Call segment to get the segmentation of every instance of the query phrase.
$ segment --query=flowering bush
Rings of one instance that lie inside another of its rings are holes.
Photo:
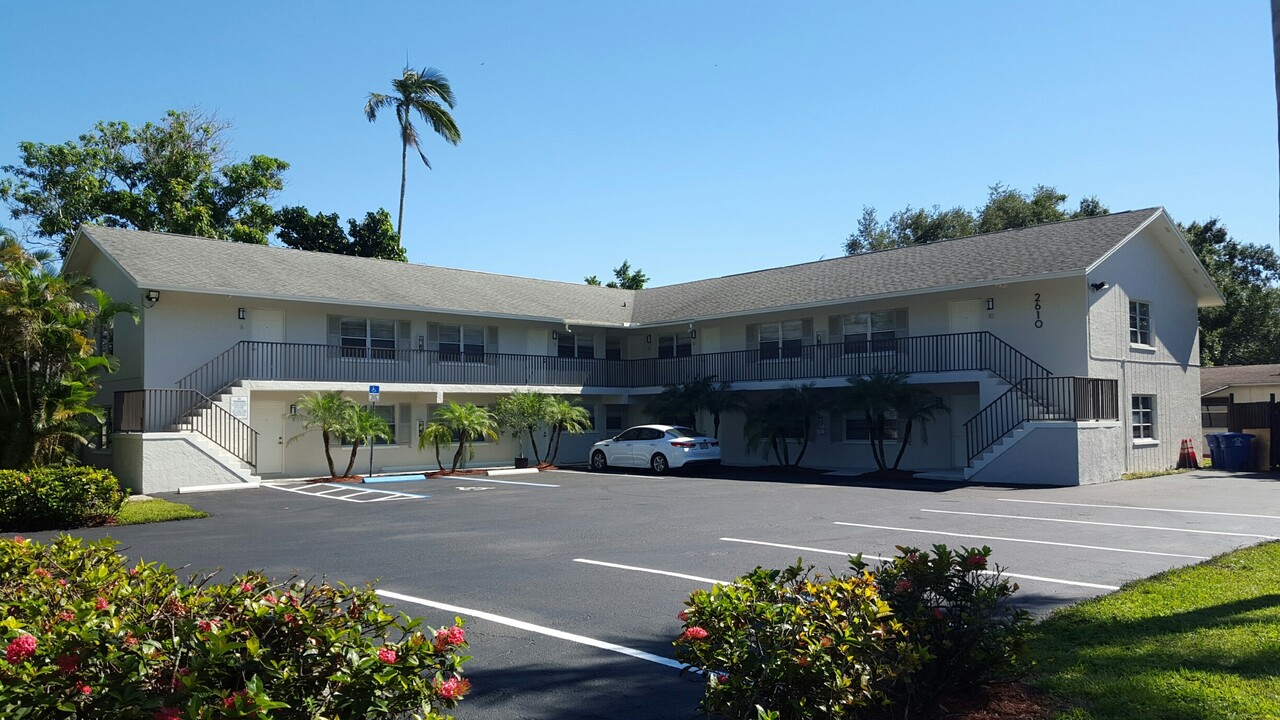
[[[26,471],[0,470],[0,530],[30,530],[79,527],[102,524],[119,513],[127,495],[110,471],[87,467],[46,467]]]
[[[686,627],[676,643],[676,658],[706,673],[707,683],[702,707],[707,713],[732,718],[754,718],[764,710],[783,718],[855,718],[887,705],[898,676],[918,666],[922,659],[883,599],[870,573],[824,579],[799,564],[784,570],[757,569],[732,584],[693,592],[681,617]]]
[[[460,677],[466,643],[461,619],[456,626],[425,633],[416,621],[390,615],[371,587],[353,588],[342,585],[272,582],[255,572],[236,577],[230,584],[214,584],[209,576],[182,583],[168,567],[142,562],[128,568],[110,540],[86,544],[65,535],[46,545],[20,539],[0,539],[0,643],[5,648],[0,667],[0,716],[17,720],[72,717],[132,720],[220,720],[224,718],[380,718],[406,716],[439,719],[464,696],[470,684]]]
[[[904,626],[912,643],[922,650],[927,661],[895,689],[895,702],[907,707],[934,706],[942,699],[983,681],[1015,677],[1023,667],[1022,651],[1031,616],[1007,602],[1019,586],[1003,578],[998,568],[989,570],[990,547],[950,549],[942,544],[933,546],[933,554],[911,547],[898,546],[899,556],[879,565],[874,572],[882,596],[887,599],[897,620]],[[867,564],[855,558],[850,561],[854,571],[865,571]]]
[[[731,719],[750,718],[901,718],[930,716],[944,698],[984,680],[1013,674],[1019,668],[1021,641],[1030,618],[1003,602],[1017,589],[995,571],[987,572],[989,548],[952,551],[939,544],[932,555],[912,548],[899,548],[901,555],[872,570],[859,557],[851,558],[852,574],[824,579],[798,563],[785,570],[756,570],[731,584],[693,593],[680,616],[685,628],[675,643],[677,658],[706,674],[707,681],[702,709]]]

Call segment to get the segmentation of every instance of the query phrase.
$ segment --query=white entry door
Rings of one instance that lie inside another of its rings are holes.
[[[284,402],[253,402],[250,426],[259,433],[257,452],[257,471],[259,475],[279,473],[282,471],[282,460],[284,441]]]
[[[282,355],[282,346],[262,343],[284,343],[284,311],[274,309],[251,309],[249,313],[250,317],[250,340],[255,341],[251,346],[251,371],[253,379],[277,379]]]
[[[949,303],[950,320],[950,333],[980,332],[983,328],[982,315],[985,307],[983,299],[977,299],[953,301]]]

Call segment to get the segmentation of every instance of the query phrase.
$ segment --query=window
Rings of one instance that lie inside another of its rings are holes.
[[[622,338],[614,336],[612,337],[606,337],[605,356],[607,360],[622,360]]]
[[[395,445],[397,428],[396,421],[396,405],[392,404],[385,405],[377,405],[372,408],[373,412],[387,423],[391,436],[391,440],[384,440],[380,438],[375,438],[372,444],[377,446],[388,445]],[[339,440],[341,445],[349,446],[352,445],[352,438],[343,437]],[[362,441],[362,447],[367,447],[367,444]],[[363,409],[370,409],[368,405],[364,405]],[[408,406],[403,406],[407,409]]]
[[[789,320],[780,322],[762,323],[759,327],[759,356],[761,360],[771,359],[800,357],[803,338],[803,320]]]
[[[846,440],[862,441],[871,439],[871,424],[862,413],[845,415],[845,436]],[[890,410],[885,413],[883,423],[880,429],[883,437],[889,441],[896,441],[900,439],[900,430],[899,421],[895,411]]]
[[[591,359],[595,357],[594,348],[594,336],[587,334],[560,332],[558,338],[558,356],[564,358]]]
[[[615,404],[606,405],[605,412],[605,430],[612,432],[622,431],[623,427],[623,420],[624,406]]]
[[[339,323],[339,329],[341,352],[342,357],[356,358],[393,359],[396,347],[396,322],[392,320],[378,320],[343,317]]]
[[[481,326],[459,325],[439,325],[439,345],[440,359],[444,361],[478,363],[484,362],[485,344],[485,328]]]
[[[1228,401],[1210,403],[1206,398],[1202,405],[1202,427],[1207,428],[1225,428],[1229,427],[1230,406]]]
[[[1154,397],[1147,395],[1133,395],[1132,400],[1132,435],[1135,440],[1154,440]]]
[[[896,338],[898,329],[898,312],[894,310],[843,315],[841,325],[845,354],[858,354],[870,352],[893,352],[896,348]]]
[[[1131,344],[1143,345],[1152,346],[1150,326],[1150,307],[1149,303],[1137,301],[1129,301],[1129,327]]]
[[[99,327],[96,348],[96,354],[102,356],[114,355],[114,318],[109,318],[101,322]]]
[[[658,358],[684,357],[692,356],[692,337],[687,333],[677,333],[659,336]]]

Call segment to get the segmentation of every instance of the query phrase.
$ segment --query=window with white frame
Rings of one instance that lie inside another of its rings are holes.
[[[392,320],[382,320],[361,318],[343,317],[339,323],[339,332],[342,357],[385,359],[393,359],[396,347],[396,322]]]
[[[873,421],[868,421],[864,413],[851,413],[844,416],[845,429],[845,439],[852,441],[869,441],[871,437],[871,430]],[[888,409],[879,428],[881,436],[888,441],[896,441],[900,439],[900,424],[896,412]]]
[[[759,324],[759,356],[761,360],[800,357],[803,340],[803,320],[789,320],[779,322],[763,323]]]
[[[658,358],[684,357],[692,355],[692,339],[690,333],[675,333],[658,336]]]
[[[1130,343],[1140,345],[1151,346],[1152,342],[1150,324],[1150,303],[1138,301],[1129,301],[1129,321]]]
[[[376,405],[371,408],[374,413],[386,422],[389,430],[390,439],[374,438],[372,445],[396,445],[396,404],[387,404],[385,405]],[[352,446],[352,438],[340,437],[340,445]],[[365,447],[367,438],[361,439],[361,445]],[[364,404],[363,409],[369,410],[370,406]]]
[[[1134,440],[1155,440],[1154,427],[1154,396],[1146,395],[1133,395],[1132,400],[1132,436]]]
[[[893,310],[846,314],[842,317],[841,324],[845,354],[858,354],[870,352],[888,352],[896,350],[895,340],[898,330],[898,311]]]
[[[605,430],[611,432],[620,432],[623,428],[624,406],[619,404],[610,404],[605,406]]]
[[[439,342],[438,347],[441,361],[479,363],[484,362],[485,345],[485,330],[484,326],[462,325],[448,325],[440,324],[439,329]]]
[[[589,334],[560,332],[558,336],[558,356],[564,358],[591,359],[595,357],[594,344],[594,336]]]

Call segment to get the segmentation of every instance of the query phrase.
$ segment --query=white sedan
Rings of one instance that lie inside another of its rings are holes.
[[[721,459],[719,441],[688,427],[661,425],[644,425],[630,428],[613,438],[600,441],[593,445],[589,457],[590,469],[599,471],[611,466],[634,467],[647,467],[657,474],[665,474],[668,470],[694,464],[718,464]]]

